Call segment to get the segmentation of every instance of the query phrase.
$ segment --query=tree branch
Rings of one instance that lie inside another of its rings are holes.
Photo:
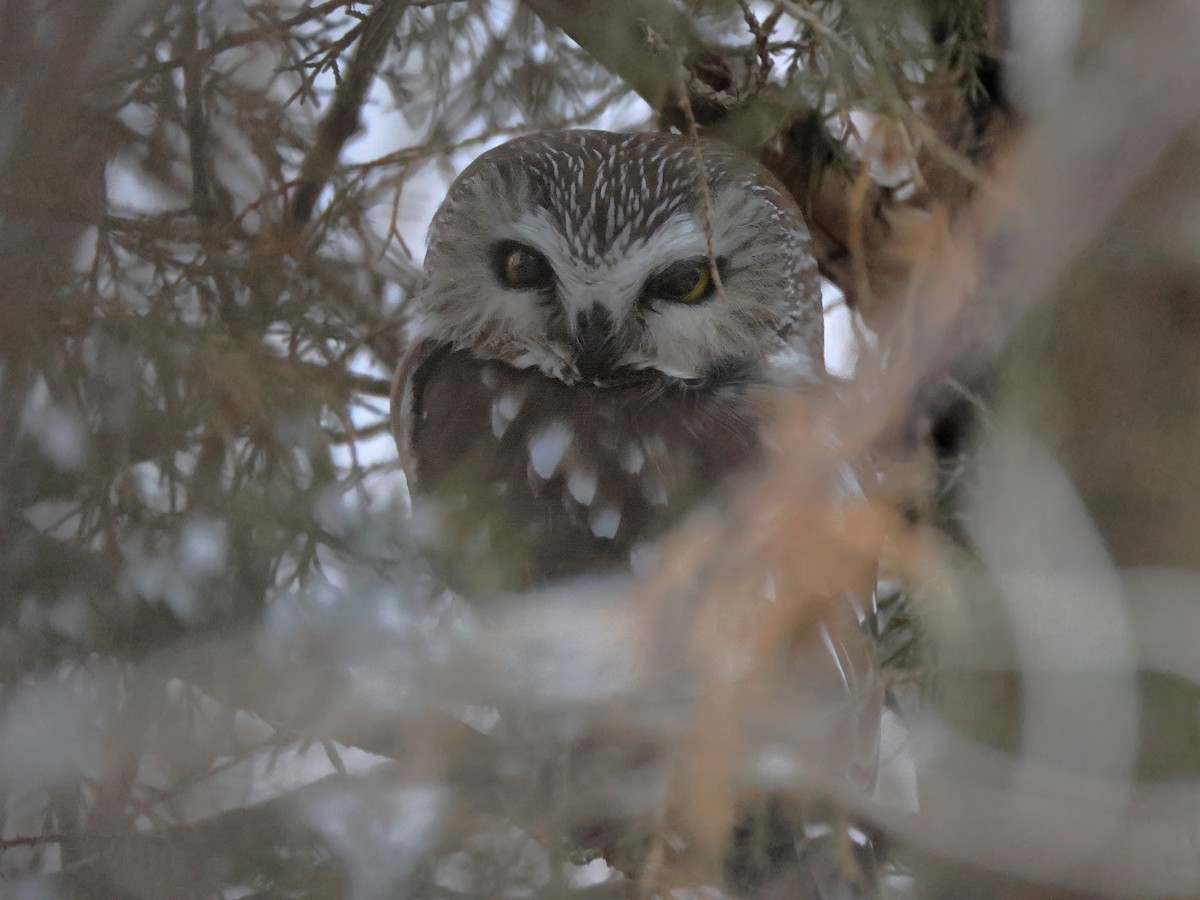
[[[288,38],[293,28],[322,18],[350,6],[357,0],[328,0],[315,6],[306,8],[287,18],[242,31],[228,33],[199,52],[199,63],[207,62],[222,52],[277,37]],[[150,72],[178,69],[189,65],[191,54],[185,53],[148,68]]]
[[[329,179],[345,144],[359,130],[362,105],[401,14],[408,6],[407,0],[381,0],[362,22],[361,33],[352,60],[341,79],[327,113],[318,126],[316,140],[303,161],[285,224],[286,231],[295,234],[309,222],[317,200]]]

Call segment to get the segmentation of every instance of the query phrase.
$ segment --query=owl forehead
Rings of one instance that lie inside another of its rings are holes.
[[[581,145],[577,148],[553,149],[534,162],[527,171],[533,201],[543,214],[557,221],[563,235],[569,235],[575,250],[585,262],[595,262],[648,241],[678,214],[691,208],[696,180],[695,161],[662,146],[638,153],[631,142],[614,142],[606,147]]]
[[[612,261],[668,231],[690,230],[697,196],[698,164],[691,146],[677,140],[658,140],[646,135],[603,135],[602,139],[589,132],[565,132],[556,141],[516,142],[499,149],[490,163],[491,175],[509,196],[510,208],[502,213],[509,223],[520,223],[566,242],[575,262],[591,265]]]

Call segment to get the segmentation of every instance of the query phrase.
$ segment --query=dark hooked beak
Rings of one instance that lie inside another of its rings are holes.
[[[575,365],[581,378],[587,381],[593,381],[611,373],[621,356],[622,348],[616,333],[616,324],[610,312],[598,302],[589,309],[577,313],[571,332],[571,342],[575,355]]]

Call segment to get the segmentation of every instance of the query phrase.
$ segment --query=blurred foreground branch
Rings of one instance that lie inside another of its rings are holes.
[[[316,139],[304,158],[292,196],[286,227],[291,231],[299,230],[308,222],[320,193],[324,188],[346,142],[359,130],[362,106],[388,45],[394,40],[397,24],[407,5],[406,0],[381,0],[354,30],[357,44],[349,65],[340,76],[338,86],[317,130]],[[328,63],[336,70],[336,59]]]

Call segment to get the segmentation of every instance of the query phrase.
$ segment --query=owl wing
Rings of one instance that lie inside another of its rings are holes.
[[[408,481],[410,490],[415,487],[415,473],[413,465],[412,428],[412,409],[415,387],[413,377],[439,345],[435,340],[417,341],[405,352],[396,369],[391,386],[390,401],[391,430],[397,446],[399,461]]]

